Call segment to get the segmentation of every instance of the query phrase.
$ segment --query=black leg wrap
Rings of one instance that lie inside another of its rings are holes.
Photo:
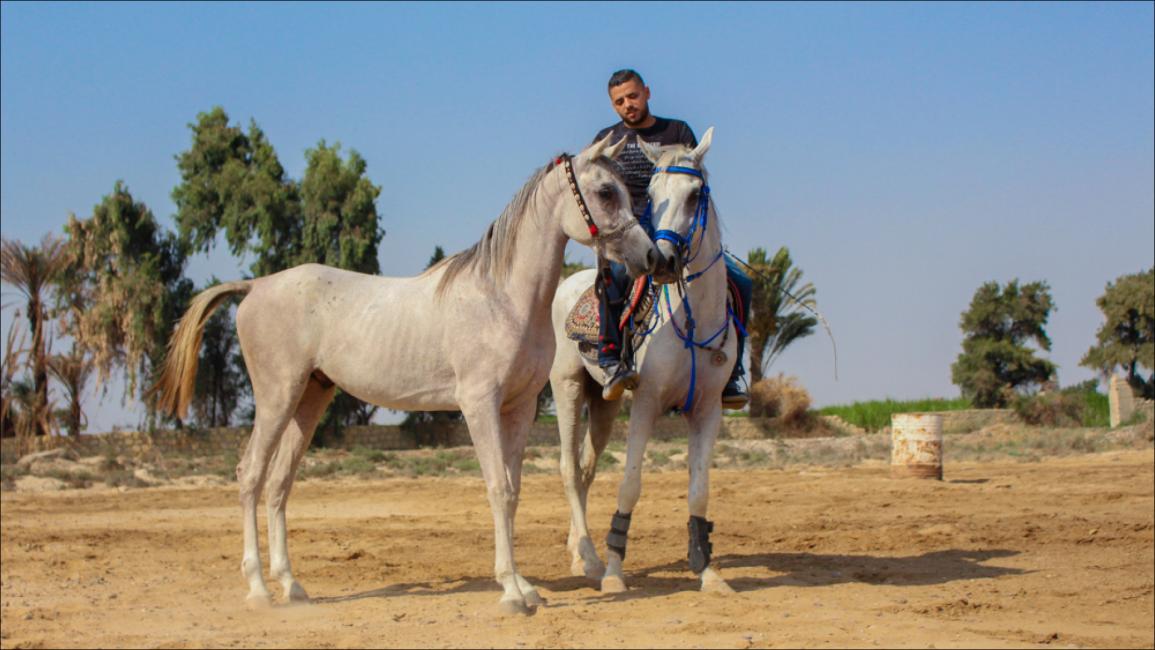
[[[626,554],[627,537],[631,519],[631,515],[624,515],[619,512],[615,511],[611,523],[611,528],[606,538],[606,544],[609,549],[619,554],[624,562]]]
[[[712,550],[712,545],[709,540],[709,535],[713,530],[713,523],[702,517],[691,516],[688,523],[689,537],[689,551],[688,555],[691,570],[695,573],[700,573],[709,566]]]

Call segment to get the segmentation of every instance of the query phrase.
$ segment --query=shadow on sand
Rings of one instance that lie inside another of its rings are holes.
[[[1018,555],[1018,550],[956,550],[952,549],[902,557],[879,557],[867,555],[831,555],[804,553],[729,554],[715,557],[711,565],[721,571],[736,592],[753,591],[783,586],[813,587],[856,582],[869,584],[904,586],[928,585],[1027,573],[1021,569],[982,565],[988,560]],[[591,601],[618,601],[660,596],[682,591],[696,591],[699,587],[697,578],[690,573],[685,561],[627,571],[628,593],[597,595]],[[341,596],[314,598],[313,603],[328,604],[371,598],[480,592],[493,592],[497,597],[501,590],[491,577],[470,576],[451,580],[396,584],[368,591]],[[535,580],[527,576],[537,586],[556,593],[595,588],[597,583],[582,577]],[[770,577],[743,577],[743,568],[758,568],[778,574]]]

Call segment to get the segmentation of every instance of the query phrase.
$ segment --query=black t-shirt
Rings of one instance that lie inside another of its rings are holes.
[[[631,129],[621,122],[601,130],[593,141],[597,142],[612,133],[611,145],[617,143],[623,136],[630,139],[618,155],[616,160],[630,193],[633,213],[640,220],[648,203],[647,190],[654,166],[641,150],[637,143],[637,137],[651,144],[662,146],[678,144],[694,147],[698,144],[696,138],[688,124],[683,121],[655,116],[655,123],[648,128],[640,129]]]

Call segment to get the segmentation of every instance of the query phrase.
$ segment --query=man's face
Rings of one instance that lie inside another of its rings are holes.
[[[650,97],[650,90],[636,79],[632,79],[609,89],[610,98],[614,109],[626,126],[633,128],[638,127],[647,120],[649,116],[648,101]]]

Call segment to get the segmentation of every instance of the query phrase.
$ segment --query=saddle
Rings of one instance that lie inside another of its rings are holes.
[[[581,295],[570,312],[565,323],[566,334],[572,340],[577,341],[580,354],[589,361],[596,364],[598,356],[600,320],[599,315],[599,302],[592,283]],[[641,334],[645,329],[643,325],[649,320],[654,304],[653,294],[650,290],[650,276],[642,276],[635,281],[629,294],[619,325],[623,331],[632,320],[633,339],[626,345],[627,350],[635,350],[641,342]]]

